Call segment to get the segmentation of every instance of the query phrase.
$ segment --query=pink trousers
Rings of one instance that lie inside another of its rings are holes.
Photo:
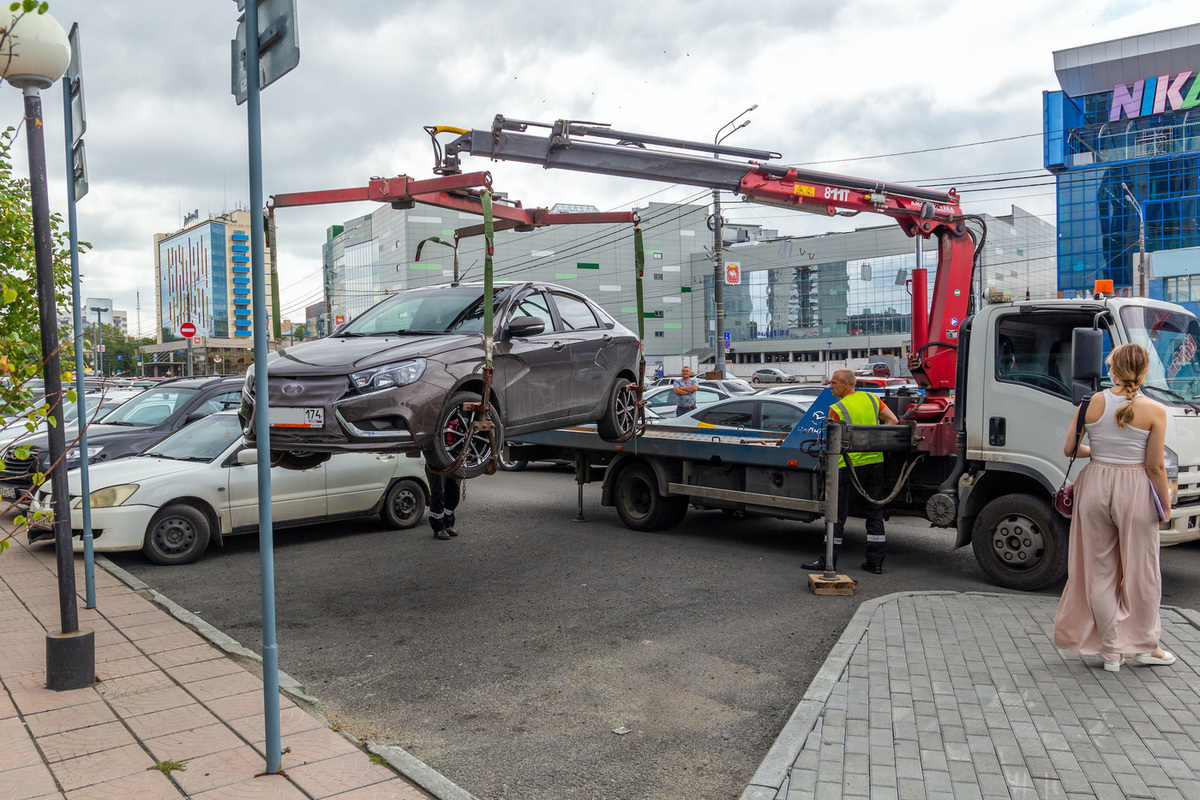
[[[1161,586],[1158,519],[1148,475],[1142,465],[1109,464],[1092,460],[1080,473],[1074,489],[1075,509],[1071,521],[1067,581],[1055,618],[1055,644],[1060,648],[1086,655],[1100,654],[1112,662],[1123,654],[1152,652],[1159,646]]]

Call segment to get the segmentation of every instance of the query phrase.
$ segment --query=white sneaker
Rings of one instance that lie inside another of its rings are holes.
[[[1144,665],[1173,665],[1176,661],[1176,657],[1171,653],[1164,650],[1162,657],[1156,657],[1151,653],[1145,653],[1135,654],[1131,657],[1134,663]]]
[[[1114,672],[1119,672],[1121,666],[1125,664],[1125,659],[1122,655],[1118,660],[1113,661],[1103,660],[1103,667],[1105,671]]]

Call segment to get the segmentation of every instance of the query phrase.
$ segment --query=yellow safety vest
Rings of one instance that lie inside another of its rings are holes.
[[[873,425],[878,423],[880,400],[874,393],[865,391],[855,391],[832,404],[840,419],[853,425]],[[884,462],[883,452],[855,452],[849,454],[850,461],[855,466]],[[839,462],[839,467],[846,467],[846,456],[841,456]]]

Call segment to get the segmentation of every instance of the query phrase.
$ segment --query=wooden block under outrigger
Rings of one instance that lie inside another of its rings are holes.
[[[855,594],[856,582],[847,575],[840,574],[836,575],[831,579],[827,579],[823,573],[809,573],[808,578],[808,585],[812,593],[816,595],[839,596],[851,596]]]

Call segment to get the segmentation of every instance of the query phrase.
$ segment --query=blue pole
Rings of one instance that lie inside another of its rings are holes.
[[[87,454],[86,410],[83,355],[82,351],[83,337],[76,209],[73,155],[73,129],[70,80],[63,80],[67,197],[73,302],[73,313],[77,409],[78,447],[81,458],[79,467],[81,483],[86,600],[86,608],[92,609],[96,607],[93,542],[91,522],[89,472]]]
[[[257,463],[263,638],[263,664],[266,773],[279,773],[281,766],[282,747],[281,743],[277,644],[276,633],[270,462],[270,437],[267,371],[267,334],[268,326],[263,245],[263,215],[260,85],[257,0],[246,0],[245,11],[248,137],[251,225],[252,297],[255,379],[255,434],[257,441]]]

